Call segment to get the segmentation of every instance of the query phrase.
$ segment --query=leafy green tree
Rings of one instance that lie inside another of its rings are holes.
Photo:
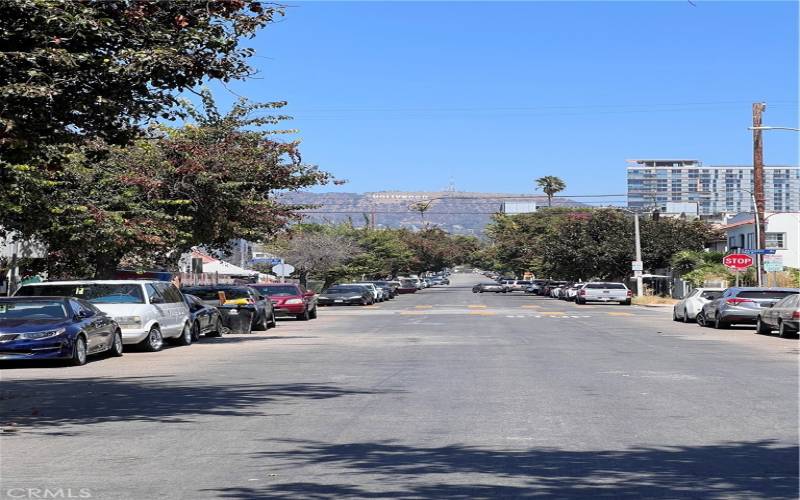
[[[302,162],[295,142],[280,142],[268,127],[279,123],[283,117],[267,115],[254,118],[255,112],[280,108],[280,103],[252,104],[241,99],[226,115],[218,111],[209,93],[205,90],[202,94],[203,110],[187,108],[194,121],[180,128],[158,127],[150,138],[141,139],[126,147],[110,147],[100,143],[97,153],[86,149],[69,157],[70,165],[60,175],[59,194],[71,203],[48,208],[52,217],[49,225],[34,233],[50,250],[49,271],[54,276],[109,276],[120,264],[135,267],[172,266],[181,253],[194,246],[203,246],[208,249],[225,249],[231,239],[242,238],[257,241],[265,240],[292,221],[299,206],[281,204],[275,197],[278,193],[328,182],[328,174]]]
[[[241,45],[242,40],[253,36],[256,31],[284,13],[274,4],[245,0],[116,0],[94,1],[53,0],[17,0],[0,2],[0,182],[4,190],[0,202],[0,231],[18,230],[26,238],[48,230],[54,211],[74,211],[88,208],[63,195],[73,180],[87,180],[91,177],[71,155],[84,156],[90,165],[102,151],[100,144],[124,145],[141,135],[144,125],[153,118],[174,119],[180,115],[176,92],[188,91],[207,79],[226,81],[248,77],[253,73],[247,62],[254,50]]]
[[[548,206],[552,207],[552,199],[555,194],[562,191],[567,187],[564,181],[558,177],[554,176],[544,176],[539,178],[535,181],[538,187],[547,195],[548,201]]]

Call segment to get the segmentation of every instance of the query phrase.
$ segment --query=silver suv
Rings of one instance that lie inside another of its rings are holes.
[[[597,302],[618,302],[623,305],[631,305],[632,293],[623,283],[605,282],[591,282],[586,284],[577,291],[576,300],[576,304],[585,304],[592,301]]]

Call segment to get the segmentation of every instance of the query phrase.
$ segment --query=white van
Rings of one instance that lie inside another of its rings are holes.
[[[124,344],[141,344],[147,351],[157,351],[163,348],[163,339],[174,339],[175,343],[188,346],[192,341],[189,309],[180,292],[173,284],[167,282],[139,280],[83,280],[79,281],[57,281],[25,284],[16,292],[16,296],[57,296],[76,297],[86,300],[116,320],[121,329]]]

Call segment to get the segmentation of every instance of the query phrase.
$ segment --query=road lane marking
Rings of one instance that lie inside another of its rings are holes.
[[[428,305],[416,305],[415,308],[418,309],[430,309],[434,306]]]
[[[402,311],[401,310],[400,315],[425,315],[426,313],[422,311]]]
[[[487,311],[472,311],[468,314],[475,316],[493,316],[497,314],[495,312]]]
[[[468,305],[468,308],[475,309],[484,309],[488,306],[484,305]]]
[[[563,315],[567,313],[560,311],[559,311],[540,311],[539,314],[548,315]]]
[[[635,316],[631,313],[625,312],[608,312],[606,313],[610,316]]]
[[[541,306],[539,305],[522,305],[521,308],[541,308]]]

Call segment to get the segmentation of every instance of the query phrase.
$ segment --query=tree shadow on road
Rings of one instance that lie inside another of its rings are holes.
[[[293,477],[305,477],[302,482],[278,482],[260,487],[235,487],[213,490],[216,497],[242,499],[268,498],[273,499],[395,498],[404,499],[579,498],[797,498],[798,447],[765,440],[700,446],[644,447],[618,451],[573,451],[550,448],[534,448],[526,450],[499,450],[459,445],[439,447],[413,447],[390,441],[335,444],[307,441],[288,441],[272,442],[277,447],[289,446],[286,450],[261,452],[253,458],[270,462],[270,471],[292,470]],[[323,478],[319,482],[308,480],[306,470]]]
[[[193,417],[204,415],[223,416],[263,416],[270,407],[263,407],[269,403],[288,404],[305,400],[322,400],[341,397],[393,393],[398,391],[362,389],[319,383],[261,384],[238,384],[222,382],[212,385],[189,381],[174,382],[170,377],[151,376],[109,379],[97,378],[80,378],[37,380],[4,380],[0,396],[0,424],[8,425],[11,421],[18,426],[33,426],[40,430],[68,425],[76,426],[113,421],[151,421],[177,423],[191,421]]]

